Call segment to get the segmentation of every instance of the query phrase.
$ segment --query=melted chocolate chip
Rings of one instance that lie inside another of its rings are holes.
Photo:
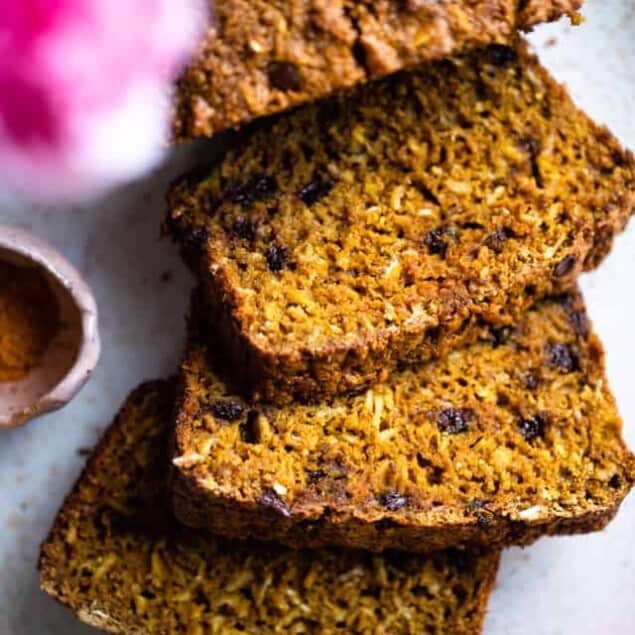
[[[266,174],[258,174],[253,176],[244,183],[234,186],[228,191],[227,196],[232,203],[239,204],[246,207],[256,201],[268,199],[276,193],[277,189],[277,184],[275,178]]]
[[[488,528],[491,524],[494,518],[494,513],[486,507],[487,502],[479,499],[475,499],[466,506],[467,512],[476,515],[477,524],[484,529]]]
[[[330,193],[333,187],[333,183],[330,180],[317,177],[303,186],[298,191],[298,197],[309,207]]]
[[[514,237],[514,234],[512,230],[506,227],[497,228],[497,229],[486,237],[484,244],[490,249],[496,253],[501,253],[507,240]]]
[[[231,422],[241,418],[244,412],[244,407],[240,402],[229,400],[222,401],[218,401],[210,404],[209,409],[212,414],[216,418]]]
[[[326,477],[326,471],[320,469],[316,470],[306,470],[307,482],[310,484],[315,484],[320,480]]]
[[[534,372],[529,372],[523,376],[522,379],[524,386],[529,390],[533,391],[537,388],[539,381],[538,377]]]
[[[389,491],[378,496],[378,502],[389,511],[397,511],[408,505],[408,497],[405,496],[395,491]]]
[[[466,505],[466,508],[468,512],[472,512],[483,509],[486,505],[486,501],[484,500],[478,499],[474,499]]]
[[[267,260],[267,267],[269,267],[269,271],[273,271],[274,273],[283,269],[287,263],[287,252],[286,248],[276,245],[270,245],[265,253],[265,257]]]
[[[267,249],[265,255],[268,267],[271,272],[279,272],[288,264],[288,255],[285,247],[276,245],[270,245]]]
[[[493,65],[504,68],[508,67],[517,60],[517,53],[510,47],[497,44],[493,44],[488,47],[486,53],[488,61]]]
[[[244,217],[239,217],[232,225],[229,232],[231,236],[244,240],[253,241],[256,233],[256,225],[254,221]]]
[[[447,243],[444,239],[444,230],[440,228],[429,231],[425,236],[423,242],[426,247],[427,247],[430,254],[437,255],[444,257],[448,247]]]
[[[436,417],[437,424],[440,431],[449,434],[459,434],[467,431],[474,417],[474,411],[468,408],[455,409],[453,408],[445,408],[437,412]]]
[[[275,88],[284,91],[298,91],[301,87],[301,79],[297,67],[294,63],[287,61],[273,61],[268,65],[267,72],[269,83]]]
[[[538,438],[543,438],[545,430],[546,424],[545,418],[539,415],[536,415],[531,417],[522,419],[519,421],[518,426],[519,430],[527,442],[531,442]]]
[[[566,256],[556,264],[553,270],[553,275],[556,277],[562,277],[568,275],[574,269],[577,262],[576,258],[572,253]]]
[[[578,369],[578,361],[577,356],[568,345],[556,343],[549,345],[547,353],[548,353],[548,361],[550,365],[557,368],[566,373],[572,372]]]
[[[270,508],[274,510],[280,514],[286,517],[290,516],[290,512],[287,506],[278,496],[273,490],[266,490],[260,498],[260,502],[265,506]]]

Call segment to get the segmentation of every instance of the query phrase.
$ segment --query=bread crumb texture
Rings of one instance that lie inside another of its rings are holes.
[[[635,160],[606,130],[589,120],[520,43],[517,49],[493,45],[474,54],[433,64],[368,85],[347,98],[322,101],[265,123],[219,163],[181,180],[172,188],[168,223],[205,287],[213,330],[228,350],[228,370],[250,396],[275,403],[340,394],[373,384],[399,365],[443,355],[471,337],[476,324],[483,321],[499,326],[512,323],[538,298],[568,290],[582,270],[594,268],[609,251],[614,234],[622,229],[635,208]]]
[[[276,539],[298,547],[337,544],[377,550],[388,548],[423,551],[461,544],[527,544],[543,534],[573,533],[600,529],[610,520],[635,480],[635,464],[621,437],[621,422],[607,384],[601,344],[590,331],[581,297],[576,292],[545,301],[528,311],[515,327],[483,331],[478,342],[414,369],[407,369],[357,395],[337,398],[317,405],[254,406],[231,394],[212,369],[211,355],[193,342],[183,365],[175,444],[176,469],[175,496],[177,513],[184,522],[235,535]]]
[[[40,556],[41,587],[75,612],[80,619],[107,632],[130,635],[203,635],[235,633],[405,633],[455,633],[476,635],[481,629],[486,603],[497,570],[498,551],[448,551],[426,557],[389,552],[381,556],[346,550],[293,551],[275,545],[244,543],[201,534],[176,526],[166,505],[165,477],[172,390],[168,384],[158,382],[141,387],[133,394],[95,452],[81,478],[58,515]]]
[[[567,15],[575,21],[581,0],[450,0],[443,2],[424,0],[384,0],[372,1],[332,0],[227,0],[210,3],[211,25],[194,60],[178,80],[174,105],[173,138],[180,141],[213,133],[342,90],[369,79],[485,44],[510,44],[518,28],[530,29],[533,25]]]

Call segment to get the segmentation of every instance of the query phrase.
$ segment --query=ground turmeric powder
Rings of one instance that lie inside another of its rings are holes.
[[[34,268],[20,267],[0,260],[0,382],[17,381],[26,376],[39,362],[58,329],[59,323],[58,306],[54,295],[43,274]]]

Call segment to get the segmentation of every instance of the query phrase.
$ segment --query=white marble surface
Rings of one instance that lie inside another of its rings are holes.
[[[88,276],[100,305],[104,355],[94,378],[72,405],[23,429],[0,433],[0,635],[88,635],[95,631],[76,622],[71,615],[39,592],[35,568],[38,548],[58,506],[83,464],[82,449],[91,447],[130,388],[142,380],[168,374],[174,370],[180,346],[190,280],[169,242],[160,242],[158,226],[164,210],[164,192],[168,181],[193,160],[191,155],[209,148],[183,149],[152,177],[123,189],[96,205],[62,209],[16,203],[0,204],[0,223],[21,224],[54,243]],[[624,505],[616,521],[602,534],[571,538],[544,539],[529,549],[506,551],[486,624],[486,635],[624,635],[635,633],[635,494]],[[532,38],[543,60],[568,87],[580,105],[601,122],[607,123],[626,145],[635,149],[635,0],[588,0],[586,24],[577,30],[561,24],[539,30]],[[635,281],[635,227],[633,223],[601,270],[585,277],[583,283],[594,322],[607,347],[610,377],[626,424],[626,437],[635,448]]]

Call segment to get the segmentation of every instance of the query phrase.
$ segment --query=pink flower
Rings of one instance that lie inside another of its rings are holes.
[[[160,157],[169,134],[170,92],[171,79],[193,51],[205,22],[204,0],[0,0],[0,180],[34,198],[51,200],[95,194],[123,180],[130,179],[151,167]]]

